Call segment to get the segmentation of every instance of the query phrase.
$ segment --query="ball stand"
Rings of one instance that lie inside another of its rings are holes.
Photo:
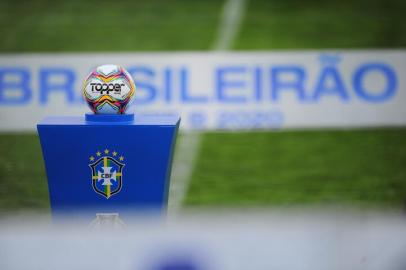
[[[51,210],[54,220],[60,217],[68,218],[77,217],[91,222],[97,214],[96,220],[100,220],[102,216],[111,215],[116,221],[119,213],[123,219],[140,211],[154,211],[165,212],[167,205],[169,184],[174,147],[180,122],[180,118],[176,116],[134,116],[134,114],[106,115],[87,114],[83,117],[48,117],[44,119],[37,125],[47,176]]]

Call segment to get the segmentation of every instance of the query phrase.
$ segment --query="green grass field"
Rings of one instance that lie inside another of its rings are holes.
[[[341,1],[337,0],[330,1],[312,0],[303,1],[299,0],[280,1],[276,0],[250,0],[245,21],[234,45],[234,49],[259,49],[259,50],[272,48],[279,49],[318,48],[391,48],[406,46],[406,23],[403,18],[406,7],[406,1],[358,0],[354,1],[348,0]]]
[[[205,135],[187,201],[188,205],[264,206],[269,205],[292,205],[311,204],[352,205],[358,207],[384,207],[388,206],[401,207],[406,204],[406,128],[400,129],[331,130],[327,131],[320,130],[306,131],[232,133],[209,133]]]
[[[406,128],[389,128],[385,129],[232,133],[204,133],[197,163],[186,200],[187,206],[256,206],[322,204],[404,208],[406,198]],[[222,1],[190,1],[182,0],[126,1],[122,2],[92,1],[9,1],[0,1],[0,52],[128,51],[209,50],[213,43],[221,14]],[[404,2],[379,0],[365,1],[268,1],[250,0],[241,28],[232,48],[240,50],[251,50],[317,48],[401,48],[406,46],[406,22],[403,18]],[[0,211],[9,211],[23,209],[49,209],[46,181],[39,143],[36,134],[0,134]]]
[[[222,2],[213,0],[203,1],[171,0],[134,1],[128,0],[118,2],[112,1],[89,0],[83,1],[79,0],[59,1],[44,0],[24,1],[7,1],[0,1],[0,34],[3,38],[0,44],[0,51],[7,52],[36,52],[91,51],[115,51],[186,50],[205,50],[209,48],[216,33]]]
[[[21,209],[45,209],[49,208],[48,192],[44,166],[38,137],[34,134],[4,134],[0,136],[0,180],[1,185],[0,192],[0,211],[9,211]]]

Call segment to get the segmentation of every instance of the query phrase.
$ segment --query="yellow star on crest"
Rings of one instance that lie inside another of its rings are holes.
[[[122,157],[121,155],[119,158],[120,161],[123,161],[124,159],[123,155]]]
[[[95,155],[100,156],[101,154],[101,152],[99,151],[95,153],[97,154]]]
[[[88,159],[90,159],[90,161],[94,161],[95,158],[92,156]]]
[[[107,150],[106,148],[104,151],[105,154],[108,154],[109,152],[108,148]]]
[[[113,156],[117,156],[118,153],[115,151],[113,151]]]

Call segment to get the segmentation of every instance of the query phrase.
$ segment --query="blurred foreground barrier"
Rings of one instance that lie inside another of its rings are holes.
[[[339,214],[318,215],[306,213],[291,213],[269,215],[240,215],[223,213],[215,215],[207,214],[180,218],[176,221],[161,222],[141,216],[135,216],[133,221],[124,229],[105,229],[93,231],[66,227],[51,228],[47,226],[43,227],[30,220],[0,223],[0,268],[11,270],[16,269],[69,270],[73,269],[162,270],[245,270],[281,269],[298,270],[383,270],[397,270],[406,269],[406,223],[404,217],[369,215],[364,213],[347,215]]]

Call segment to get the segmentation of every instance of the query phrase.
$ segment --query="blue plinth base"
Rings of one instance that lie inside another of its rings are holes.
[[[173,152],[180,121],[179,117],[166,116],[162,117],[140,117],[132,115],[89,115],[85,117],[47,117],[37,127],[40,138],[47,175],[51,207],[53,214],[57,214],[61,212],[79,212],[90,211],[93,218],[95,213],[129,211],[136,210],[165,209],[167,204],[167,197]]]
[[[129,114],[102,114],[86,113],[85,117],[86,121],[91,122],[107,123],[116,122],[130,122],[134,121],[134,115],[133,113]]]

